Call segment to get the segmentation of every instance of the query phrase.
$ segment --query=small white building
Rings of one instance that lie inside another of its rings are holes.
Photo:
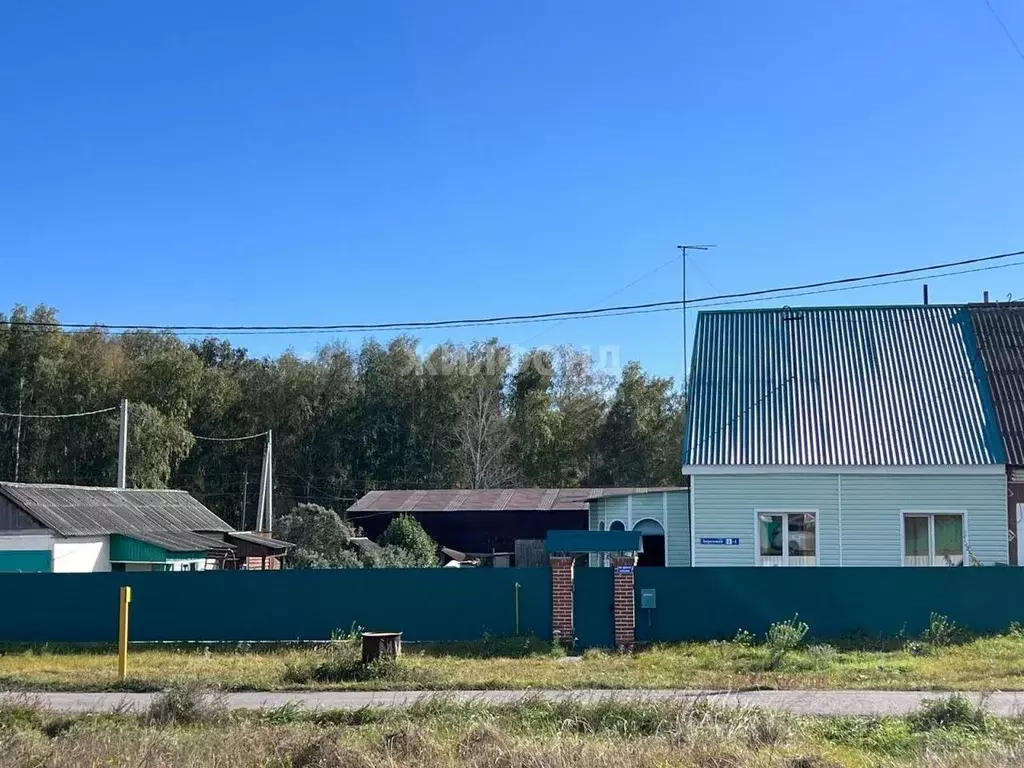
[[[35,572],[176,571],[252,567],[251,559],[273,560],[276,568],[289,545],[263,536],[232,531],[229,525],[185,491],[102,488],[44,484],[0,483],[0,572]]]

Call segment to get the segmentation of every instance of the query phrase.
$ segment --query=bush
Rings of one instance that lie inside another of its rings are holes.
[[[425,531],[418,521],[410,515],[402,514],[391,521],[377,542],[383,547],[398,547],[411,553],[412,561],[419,567],[435,567],[438,563],[438,546]]]
[[[961,631],[954,622],[944,615],[933,612],[930,616],[929,625],[922,635],[922,639],[934,648],[947,647],[956,641],[961,635]]]
[[[924,702],[919,710],[906,718],[913,732],[927,732],[932,730],[957,728],[975,733],[986,733],[989,728],[989,716],[982,707],[976,705],[962,693],[944,698]]]
[[[814,662],[822,664],[826,663],[837,655],[837,651],[835,647],[829,644],[817,644],[808,646],[807,651],[809,656]]]
[[[746,647],[753,647],[756,643],[756,638],[754,634],[744,629],[738,629],[731,642],[736,645]]]
[[[155,725],[186,725],[217,722],[223,719],[226,713],[226,702],[223,695],[202,681],[194,680],[176,685],[154,699],[146,714],[146,721]]]
[[[793,619],[772,624],[766,634],[765,638],[766,644],[772,653],[766,667],[769,671],[778,667],[788,653],[798,648],[802,643],[809,630],[808,623],[799,621],[799,616],[795,615]]]
[[[1016,621],[1011,623],[1007,632],[1007,636],[1017,639],[1024,639],[1024,625]]]

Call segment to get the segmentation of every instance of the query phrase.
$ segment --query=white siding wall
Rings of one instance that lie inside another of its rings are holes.
[[[109,536],[57,538],[53,540],[53,571],[69,573],[106,572],[111,570],[109,555]]]
[[[825,566],[900,566],[902,562],[901,543],[902,510],[967,512],[967,541],[972,553],[985,564],[1008,562],[1005,477],[1000,474],[815,474],[794,474],[701,475],[692,477],[695,553],[695,566],[755,565],[755,509],[818,510],[819,564]],[[740,546],[700,545],[700,537],[739,537]]]
[[[28,534],[12,533],[8,532],[0,535],[0,551],[30,551],[47,550],[52,551],[53,545],[53,536],[49,534],[40,534],[36,533]]]
[[[603,521],[606,531],[612,522],[617,520],[622,522],[626,530],[630,530],[641,521],[647,519],[656,521],[666,532],[666,566],[690,566],[689,491],[671,491],[611,497],[590,502],[590,530],[599,530]],[[593,567],[601,564],[600,555],[591,555],[590,562]]]
[[[902,511],[966,511],[966,536],[970,550],[986,565],[1008,562],[1007,490],[1005,475],[843,475],[842,484],[844,566],[900,566],[902,562],[901,546]]]
[[[817,511],[819,565],[839,566],[839,523],[838,476],[826,474],[746,474],[742,475],[699,475],[690,477],[693,499],[694,551],[693,562],[694,566],[755,566],[755,510]],[[700,545],[700,538],[739,538],[739,545]]]
[[[656,495],[664,497],[664,501],[667,511],[668,524],[666,534],[666,566],[671,567],[686,567],[691,565],[690,544],[690,524],[689,491],[672,491]]]

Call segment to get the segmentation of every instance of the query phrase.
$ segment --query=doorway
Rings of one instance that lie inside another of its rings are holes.
[[[652,519],[644,519],[634,525],[633,530],[641,533],[642,537],[643,551],[639,554],[637,564],[641,567],[662,567],[666,566],[665,535],[662,524]]]

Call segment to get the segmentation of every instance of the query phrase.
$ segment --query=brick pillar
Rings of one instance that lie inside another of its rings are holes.
[[[574,627],[573,612],[574,608],[573,593],[574,571],[574,557],[550,556],[550,563],[552,574],[552,628],[555,639],[563,645],[571,645],[574,640]]]
[[[621,650],[633,650],[635,642],[635,616],[634,569],[636,562],[636,556],[615,556],[611,558],[611,565],[614,575],[614,632],[615,646]]]

